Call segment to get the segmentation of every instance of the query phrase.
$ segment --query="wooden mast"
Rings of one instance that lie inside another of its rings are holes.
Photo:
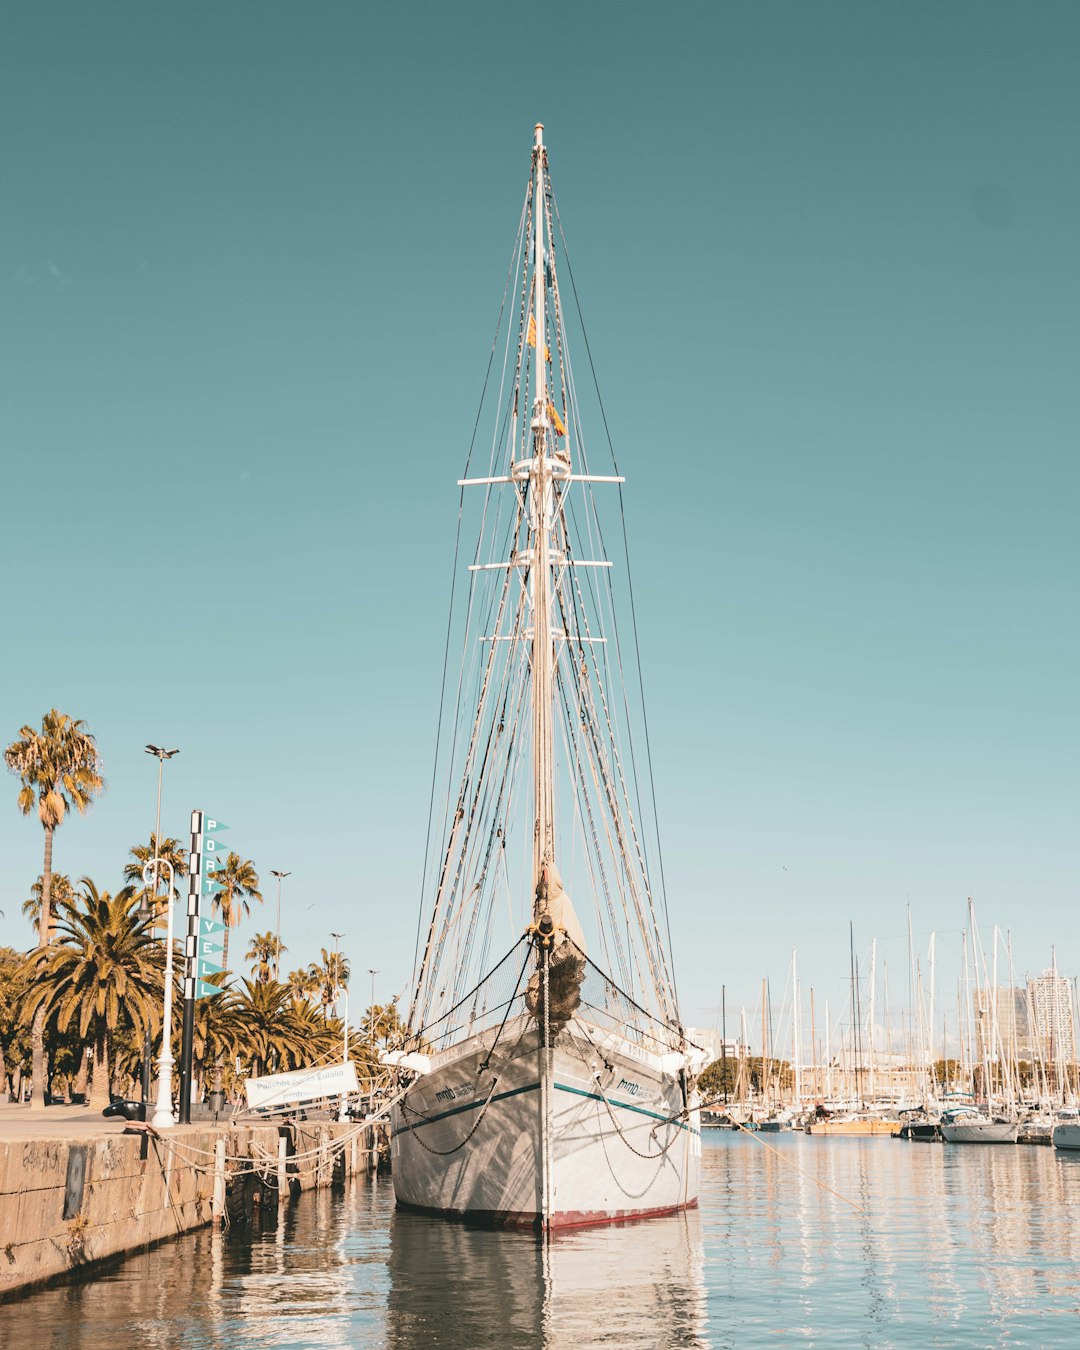
[[[530,524],[533,540],[530,580],[533,631],[532,650],[533,771],[535,808],[533,885],[535,894],[542,878],[543,864],[554,860],[553,719],[553,657],[551,627],[551,571],[550,542],[554,493],[548,456],[549,420],[546,360],[546,302],[544,240],[546,232],[546,200],[544,186],[545,153],[542,136],[543,125],[536,124],[533,157],[534,179],[534,266],[533,311],[535,331],[534,388],[535,396],[531,423],[533,456],[529,474]]]

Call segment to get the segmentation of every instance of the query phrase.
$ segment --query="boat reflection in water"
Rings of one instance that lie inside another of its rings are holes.
[[[702,1226],[697,1210],[615,1226],[563,1233],[545,1244],[534,1236],[449,1224],[399,1209],[391,1220],[386,1345],[393,1350],[411,1350],[420,1345],[527,1347],[532,1350],[575,1350],[609,1339],[621,1349],[655,1350],[658,1344],[708,1348]]]

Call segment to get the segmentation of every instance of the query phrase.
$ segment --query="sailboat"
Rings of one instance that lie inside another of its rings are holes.
[[[460,479],[459,549],[463,514],[476,518],[476,542],[461,592],[462,658],[456,679],[446,665],[416,968],[402,1046],[385,1056],[397,1076],[391,1147],[393,1182],[398,1205],[471,1221],[541,1231],[667,1214],[697,1205],[701,1142],[696,1077],[709,1057],[689,1041],[679,1015],[672,966],[648,755],[632,739],[645,728],[639,687],[621,678],[638,644],[620,645],[614,614],[625,596],[614,584],[598,502],[601,492],[621,492],[622,476],[590,472],[556,258],[556,237],[566,255],[540,124],[536,126],[528,183],[500,320],[503,360],[487,474]],[[436,778],[447,787],[439,810]]]

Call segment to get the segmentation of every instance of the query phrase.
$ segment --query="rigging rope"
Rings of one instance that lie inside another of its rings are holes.
[[[446,680],[457,580],[457,571],[465,490],[463,486],[460,491],[451,578],[451,588],[440,692],[440,698],[427,827],[427,834],[430,839],[433,818],[438,768],[438,749],[441,739],[446,697]],[[468,476],[498,340],[511,279],[516,270],[518,255],[525,237],[524,230],[532,195],[532,181],[531,176],[514,246],[478,407],[468,451],[463,478]],[[428,851],[425,849],[425,862],[422,877],[421,892],[414,949],[414,968],[417,963],[427,881],[427,865]],[[418,990],[410,1012],[410,1021],[415,1005]]]
[[[642,713],[642,723],[645,736],[647,769],[656,833],[656,844],[662,897],[669,951],[672,963],[671,973],[672,987],[678,1003],[673,961],[674,957],[660,833],[647,713],[645,706],[643,679],[633,586],[626,526],[624,496],[621,485],[617,484],[618,492],[635,654]],[[606,437],[616,474],[619,470],[612,436],[601,394],[584,318],[557,205],[552,194],[553,214],[557,222],[563,247],[563,253],[571,283],[585,347]],[[635,775],[633,743],[631,739],[630,746],[631,760]],[[620,645],[616,635],[617,653]],[[619,661],[621,671],[621,653]]]

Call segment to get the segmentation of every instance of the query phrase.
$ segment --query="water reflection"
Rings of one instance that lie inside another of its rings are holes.
[[[546,1246],[531,1235],[470,1229],[399,1211],[391,1220],[387,1343],[391,1350],[408,1350],[423,1345],[520,1347],[524,1350],[578,1350],[584,1345],[654,1348],[658,1345],[708,1347],[701,1219],[697,1212],[635,1224],[563,1234]]]
[[[0,1308],[0,1347],[5,1350],[114,1350],[128,1346],[220,1350],[366,1347],[404,1350],[435,1345],[474,1350],[707,1347],[711,1350],[794,1343],[809,1346],[1071,1346],[1080,1342],[1080,1231],[1072,1220],[1080,1205],[1080,1159],[1042,1148],[921,1145],[889,1140],[771,1136],[768,1149],[752,1138],[722,1135],[705,1143],[702,1211],[637,1225],[564,1234],[547,1248],[529,1235],[485,1232],[394,1210],[390,1183],[357,1180],[346,1195],[307,1195],[267,1231],[218,1235],[207,1230],[130,1259],[91,1283],[49,1290]]]
[[[709,1194],[724,1203],[706,1210],[706,1242],[711,1334],[734,1344],[767,1344],[785,1336],[812,1345],[922,1346],[929,1345],[1076,1345],[1080,1339],[1080,1236],[1071,1219],[1080,1198],[1080,1162],[1041,1148],[922,1145],[884,1139],[821,1140],[795,1135],[771,1140],[768,1154],[750,1137],[714,1139],[705,1156]]]

